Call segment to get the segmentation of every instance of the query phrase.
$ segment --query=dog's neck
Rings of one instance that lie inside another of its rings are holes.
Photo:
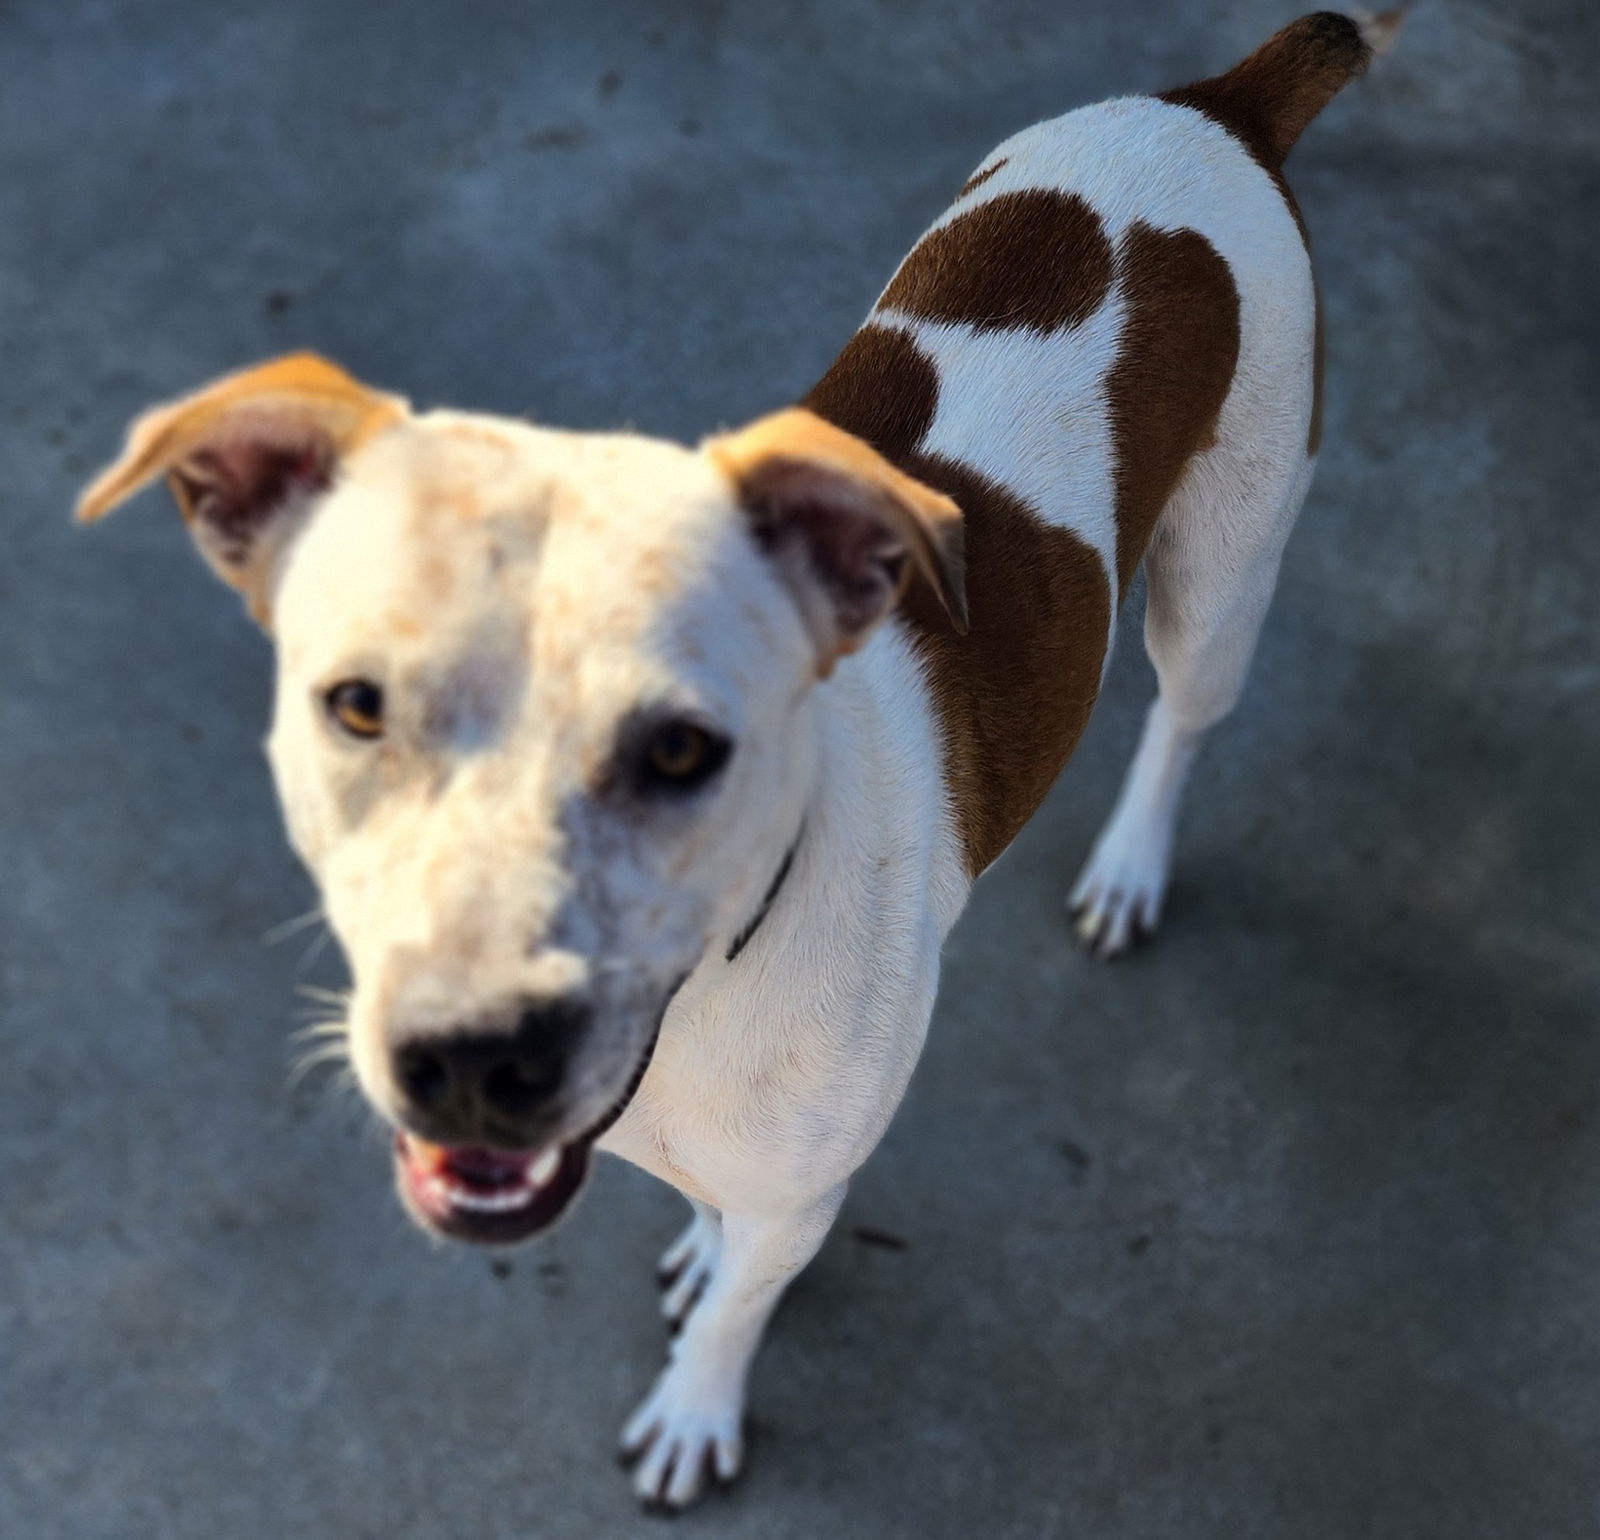
[[[805,835],[784,888],[781,917],[762,929],[787,931],[789,914],[811,917],[805,926],[872,925],[916,895],[916,904],[926,903],[941,935],[956,921],[970,891],[941,764],[941,737],[911,629],[897,616],[882,625],[863,649],[848,659],[817,690],[818,761],[816,775],[800,820]]]

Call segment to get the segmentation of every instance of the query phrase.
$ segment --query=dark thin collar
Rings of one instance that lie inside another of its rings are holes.
[[[791,871],[797,849],[804,832],[804,822],[782,860],[775,875],[753,917],[734,937],[725,954],[725,961],[732,962],[751,940],[770,912]]]

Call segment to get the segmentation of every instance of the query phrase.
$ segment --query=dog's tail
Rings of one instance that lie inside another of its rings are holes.
[[[1380,14],[1317,12],[1291,23],[1226,73],[1161,95],[1163,100],[1196,109],[1224,126],[1245,144],[1268,171],[1276,173],[1306,127],[1348,82],[1365,71],[1373,58],[1389,50],[1400,27],[1404,12],[1397,8]]]

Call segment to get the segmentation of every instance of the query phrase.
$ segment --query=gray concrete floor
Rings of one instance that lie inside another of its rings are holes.
[[[0,9],[0,858],[0,1187],[0,1535],[54,1540],[615,1537],[645,1529],[609,1456],[614,1433],[661,1357],[650,1264],[681,1218],[671,1193],[612,1164],[567,1226],[496,1273],[485,1255],[430,1247],[401,1221],[368,1117],[324,1081],[289,1085],[296,983],[338,973],[262,936],[311,902],[281,838],[260,754],[270,657],[155,498],[90,535],[66,524],[71,494],[139,407],[250,359],[308,344],[417,399],[689,436],[792,399],[826,364],[900,254],[992,142],[1028,121],[1113,92],[1170,85],[1228,64],[1295,12],[1280,0],[989,1],[410,3],[13,0]],[[980,891],[954,941],[931,1046],[899,1121],[854,1187],[841,1225],[787,1302],[755,1376],[753,1470],[688,1524],[697,1535],[758,1537],[1579,1538],[1600,1528],[1600,883],[1596,505],[1600,11],[1588,0],[1421,0],[1395,55],[1316,124],[1290,166],[1316,240],[1331,327],[1328,446],[1245,704],[1199,770],[1166,935],[1126,965],[1094,966],[1069,944],[1061,897],[1111,797],[1150,685],[1131,616],[1104,708],[1046,810]],[[903,1236],[902,1251],[858,1239],[861,1226]]]

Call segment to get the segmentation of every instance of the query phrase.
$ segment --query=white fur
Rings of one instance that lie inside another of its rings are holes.
[[[826,1235],[850,1178],[885,1132],[921,1051],[936,994],[941,946],[970,891],[929,690],[902,624],[889,619],[820,683],[801,561],[782,571],[758,550],[716,457],[626,435],[575,435],[458,413],[403,418],[354,454],[286,552],[272,597],[281,664],[271,756],[294,842],[314,872],[356,980],[348,1034],[362,1087],[390,1119],[399,1115],[388,1062],[393,1033],[518,994],[585,990],[597,1014],[576,1065],[575,1129],[592,1125],[617,1095],[677,977],[648,1075],[601,1145],[678,1187],[694,1204],[695,1220],[663,1262],[679,1275],[665,1308],[685,1323],[659,1382],[624,1432],[640,1495],[679,1507],[697,1496],[707,1459],[724,1478],[738,1470],[745,1378],[771,1308]],[[1181,784],[1200,737],[1235,701],[1304,487],[1313,307],[1308,259],[1279,193],[1234,140],[1196,112],[1135,98],[1077,112],[1018,134],[995,152],[1009,161],[948,214],[1023,187],[1068,188],[1091,203],[1115,243],[1132,221],[1200,231],[1230,265],[1240,295],[1241,351],[1214,445],[1191,465],[1150,548],[1147,642],[1162,688],[1121,800],[1078,891],[1090,940],[1113,951],[1158,912]],[[939,367],[941,399],[924,447],[969,463],[1084,539],[1116,588],[1113,463],[1104,384],[1118,350],[1124,305],[1116,287],[1086,325],[1047,336],[925,323],[893,312]],[[722,782],[682,815],[619,808],[594,786],[629,709],[661,700],[706,714],[737,741]],[[342,740],[319,704],[328,685],[349,675],[380,675],[397,715],[381,745]],[[794,863],[776,904],[734,962],[724,956],[792,847]]]

